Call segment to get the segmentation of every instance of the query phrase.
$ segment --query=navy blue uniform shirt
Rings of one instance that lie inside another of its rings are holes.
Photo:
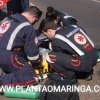
[[[0,33],[2,34],[0,35],[0,48],[1,50],[8,50],[12,52],[15,48],[20,48],[27,57],[28,59],[32,61],[37,60],[39,56],[38,53],[39,53],[39,48],[38,48],[38,40],[37,39],[36,33],[33,27],[25,17],[19,14],[12,15],[12,18],[14,18],[14,20],[12,19],[6,18],[3,23],[1,24],[1,26],[0,26]],[[26,26],[22,27],[22,24]],[[25,25],[27,23],[28,25]],[[21,29],[19,27],[22,27]],[[24,23],[24,24],[23,23]],[[15,31],[16,30],[16,31]],[[17,31],[17,32],[16,32]]]

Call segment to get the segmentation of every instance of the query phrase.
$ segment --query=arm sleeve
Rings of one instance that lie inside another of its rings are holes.
[[[54,38],[52,42],[51,41],[53,51],[57,52],[61,52],[66,48],[62,45],[62,41],[58,39]]]
[[[38,40],[36,36],[36,33],[33,27],[28,27],[30,28],[26,29],[27,31],[25,33],[25,40],[24,51],[27,55],[28,60],[29,60],[33,63],[35,63],[39,57],[39,53]]]
[[[54,40],[52,42],[52,48],[54,52],[61,52],[69,54],[75,53],[73,49],[70,47],[64,42],[63,41],[56,38],[54,38]]]
[[[86,56],[79,58],[74,57],[70,55],[70,53],[74,53],[73,49],[71,52],[71,50],[67,45],[66,47],[66,43],[64,46],[64,42],[62,42],[57,39],[54,40],[56,41],[52,41],[52,44],[53,52],[55,52],[56,58],[57,58],[55,63],[56,63],[61,66],[67,69],[78,72],[89,72],[92,68],[93,64],[92,66],[91,63],[89,64],[90,61],[88,60],[91,59]],[[73,62],[76,61],[78,62]],[[88,65],[87,63],[88,61]]]
[[[61,21],[62,21],[64,26],[66,26],[73,25],[77,23],[77,20],[73,17],[69,15],[66,13],[61,13]]]

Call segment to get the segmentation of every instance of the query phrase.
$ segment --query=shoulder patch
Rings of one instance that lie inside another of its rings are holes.
[[[80,33],[76,33],[74,36],[74,38],[75,42],[81,45],[85,45],[87,41],[85,37],[81,34]]]
[[[10,25],[9,21],[6,21],[2,23],[0,27],[0,34],[3,34],[9,29]]]

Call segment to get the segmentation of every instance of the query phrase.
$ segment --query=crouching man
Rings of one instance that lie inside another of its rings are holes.
[[[0,27],[0,68],[4,71],[5,75],[4,73],[1,77],[1,81],[3,85],[24,85],[33,84],[37,84],[37,82],[36,77],[37,77],[35,72],[32,66],[31,67],[28,63],[29,60],[33,65],[38,62],[37,61],[39,58],[39,53],[38,42],[36,34],[34,29],[32,25],[39,20],[42,14],[42,10],[41,12],[36,6],[32,6],[27,9],[21,14],[16,14],[8,17],[4,19]]]
[[[62,85],[61,84],[65,85],[69,85],[76,84],[77,82],[76,75],[75,77],[75,72],[91,72],[92,68],[96,65],[97,59],[98,57],[94,48],[94,45],[90,38],[89,38],[83,30],[79,26],[75,25],[70,25],[66,28],[64,28],[57,30],[57,26],[53,20],[47,19],[45,19],[41,22],[39,30],[45,35],[53,42],[51,42],[52,48],[52,52],[50,52],[45,55],[48,62],[52,68],[54,72],[55,73],[50,74],[49,77],[51,80],[55,80],[58,85]],[[67,100],[79,100],[78,95],[77,93],[67,93],[66,95],[69,99]],[[55,93],[56,96],[52,96],[52,97],[56,97],[56,99],[51,98],[53,99],[51,100],[61,100],[57,94]],[[49,100],[50,94],[49,92],[48,94],[48,99],[46,100]],[[53,95],[52,92],[51,95]],[[55,74],[56,73],[58,74]]]

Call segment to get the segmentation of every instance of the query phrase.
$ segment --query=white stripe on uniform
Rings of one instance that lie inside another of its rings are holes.
[[[12,33],[8,42],[8,44],[6,50],[11,50],[14,40],[17,34],[20,30],[21,29],[26,26],[30,25],[30,23],[29,22],[25,22],[23,23],[18,26],[17,27]]]
[[[82,33],[88,40],[93,47],[94,47],[94,44],[91,40],[85,33],[81,28],[80,30]]]
[[[63,36],[58,34],[56,34],[55,38],[57,38],[65,42],[77,52],[80,56],[84,55],[84,52],[83,52],[77,47],[69,40]]]
[[[37,55],[32,57],[28,56],[27,55],[28,60],[37,60],[39,58],[39,54]]]
[[[74,17],[67,15],[66,16],[65,14],[64,19],[70,18],[74,18]]]

